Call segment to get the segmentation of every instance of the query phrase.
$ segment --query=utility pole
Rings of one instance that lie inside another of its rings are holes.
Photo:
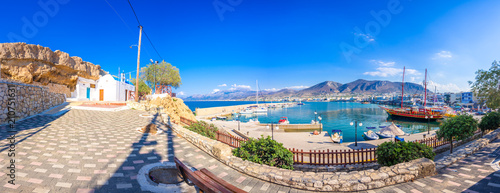
[[[140,62],[140,54],[141,42],[142,30],[142,26],[139,26],[140,30],[139,39],[138,49],[137,64],[136,82],[135,101],[138,102],[138,99],[139,95],[138,97],[139,87],[139,78]]]

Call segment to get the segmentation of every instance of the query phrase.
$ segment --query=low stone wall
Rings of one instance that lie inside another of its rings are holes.
[[[358,191],[378,188],[398,183],[407,182],[419,178],[435,174],[435,165],[433,161],[426,158],[422,158],[388,167],[381,167],[377,170],[373,169],[369,169],[360,171],[342,172],[313,172],[295,171],[273,167],[242,160],[243,159],[233,156],[231,152],[232,148],[227,145],[200,135],[175,124],[170,124],[171,128],[178,134],[193,144],[232,168],[239,171],[263,180],[299,189],[319,191]],[[167,123],[168,119],[164,113],[162,120]]]
[[[492,141],[500,137],[500,129],[497,129],[483,136],[483,137],[472,142],[462,147],[460,147],[456,149],[454,149],[454,152],[438,160],[436,160],[436,169],[439,170],[444,168],[456,162],[457,161],[462,159],[470,155],[489,144]]]
[[[14,109],[9,109],[15,112],[15,121],[21,119],[38,114],[52,107],[56,106],[65,102],[66,100],[64,94],[54,93],[50,92],[47,88],[44,87],[31,85],[3,79],[0,79],[0,110],[2,111],[0,114],[0,125],[8,123],[9,118],[8,117],[9,107],[13,107],[7,103],[12,100],[9,100],[9,89],[16,89],[15,94],[13,102],[15,102]],[[13,87],[9,88],[9,85]]]

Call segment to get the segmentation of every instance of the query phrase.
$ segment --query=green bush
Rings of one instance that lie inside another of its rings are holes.
[[[419,143],[415,142],[384,142],[377,147],[376,153],[377,157],[377,161],[380,165],[387,166],[391,166],[396,164],[405,162],[424,157],[433,160],[435,155],[432,148],[424,144]]]
[[[488,130],[494,130],[500,127],[500,113],[496,112],[490,112],[484,116],[478,126],[481,130],[483,133]]]
[[[206,123],[207,122],[201,121],[197,121],[199,122],[194,123],[189,126],[185,127],[186,128],[192,131],[202,135],[210,138],[216,140],[216,131],[218,131],[218,129],[215,125]]]
[[[278,143],[269,136],[265,138],[263,136],[259,139],[250,138],[248,141],[241,143],[241,147],[237,148],[233,150],[233,155],[249,161],[261,164],[283,168],[293,170],[293,156],[292,152],[285,148],[282,143]]]

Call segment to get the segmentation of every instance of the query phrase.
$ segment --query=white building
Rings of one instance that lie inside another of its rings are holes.
[[[97,100],[96,96],[95,98],[96,92],[96,81],[89,79],[78,77],[76,86],[75,90],[71,94],[71,98],[73,98],[80,101],[85,100]]]
[[[131,92],[135,91],[135,86],[130,82],[124,78],[124,74],[121,75],[121,79],[116,76],[108,74],[102,76],[96,81],[91,80],[79,77],[77,81],[76,89],[72,94],[72,98],[79,100],[102,101],[127,101],[130,93]]]

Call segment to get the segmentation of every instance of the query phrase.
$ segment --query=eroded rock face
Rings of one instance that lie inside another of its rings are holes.
[[[54,83],[66,85],[73,90],[78,76],[90,79],[97,80],[100,75],[104,75],[105,73],[99,65],[95,65],[89,62],[84,61],[79,57],[74,56],[70,58],[69,54],[58,50],[52,51],[50,48],[37,45],[22,43],[0,43],[0,56],[2,77],[20,81],[27,83],[38,82],[46,84],[47,83]]]

